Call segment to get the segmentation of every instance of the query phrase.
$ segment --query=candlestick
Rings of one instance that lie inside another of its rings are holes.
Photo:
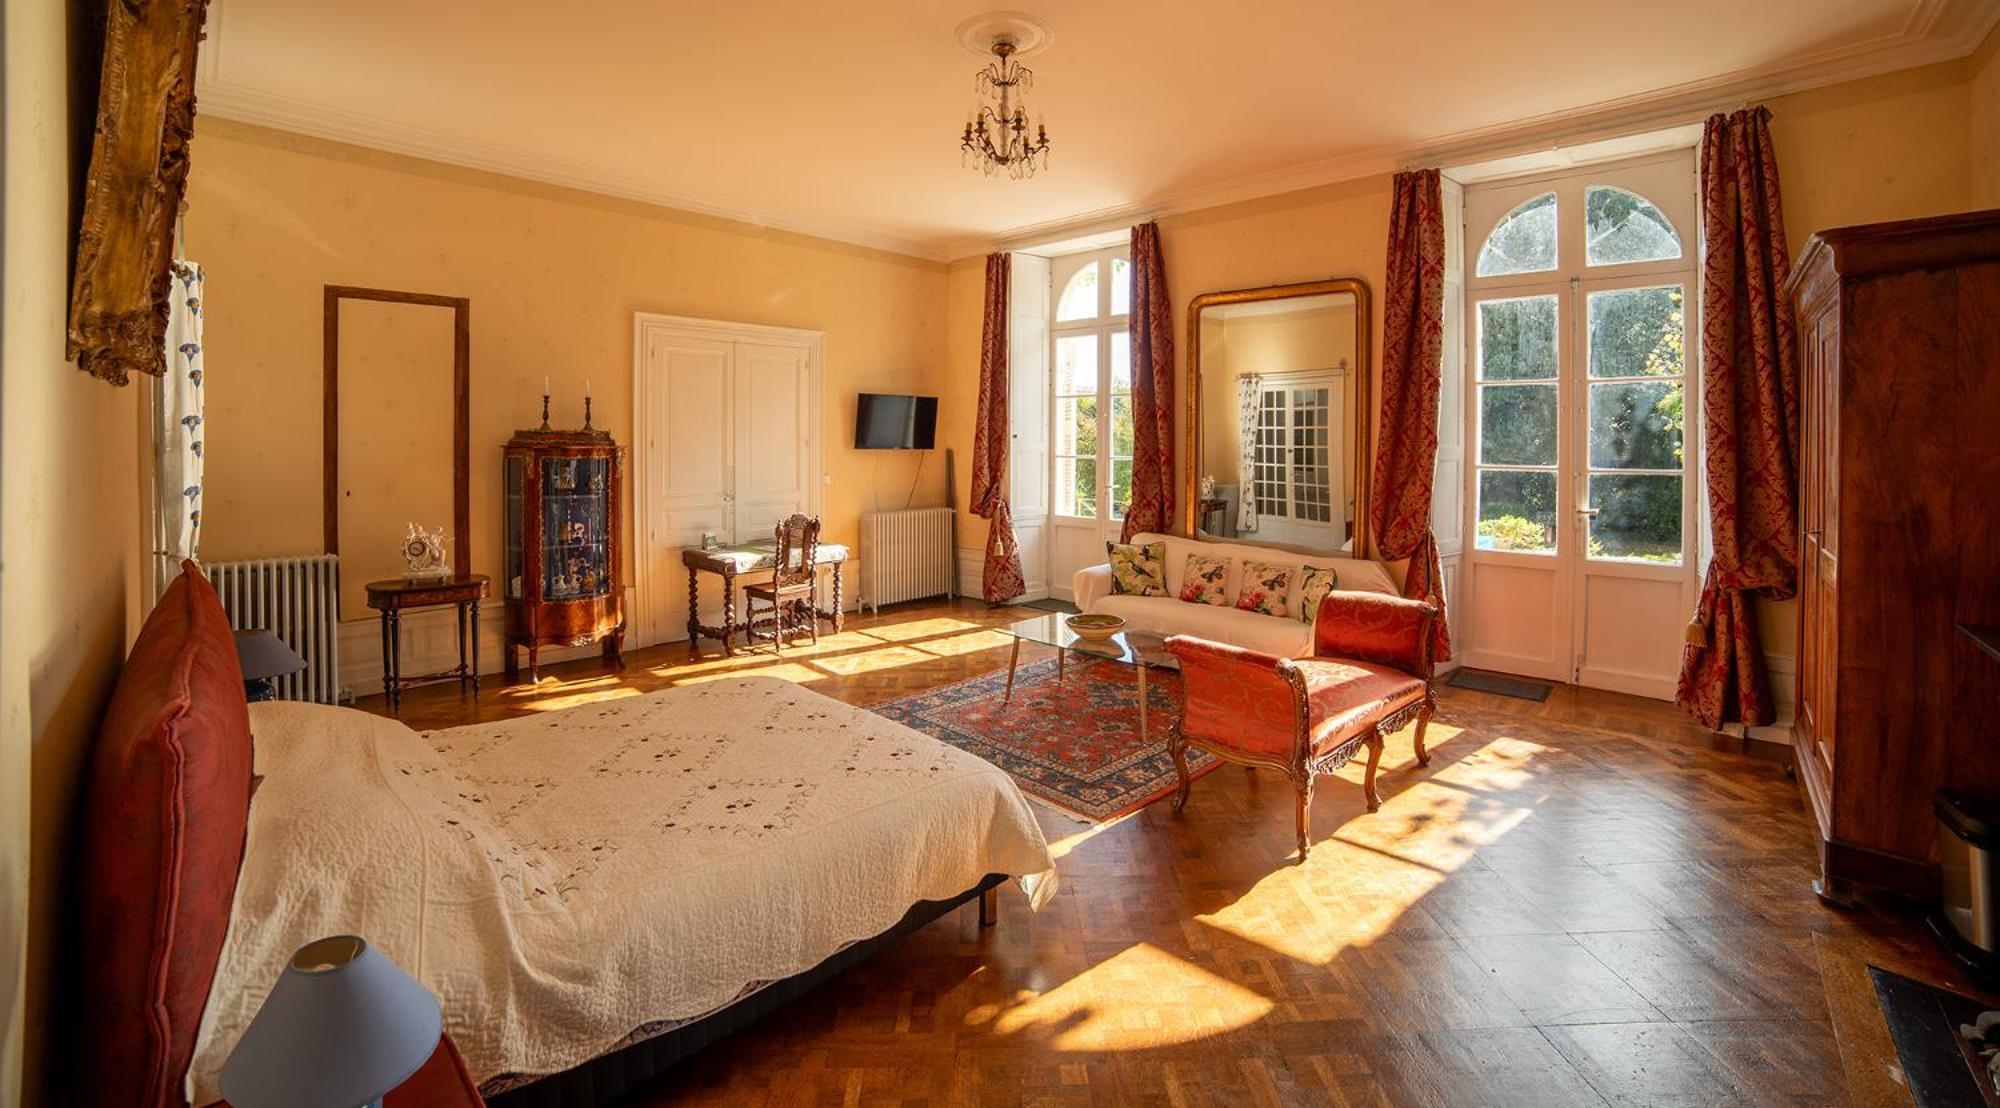
[[[545,431],[552,430],[549,422],[550,408],[550,397],[545,386],[545,390],[542,396],[542,416],[540,430]]]
[[[585,417],[583,429],[587,431],[593,429],[592,424],[592,402],[587,390],[584,403]]]

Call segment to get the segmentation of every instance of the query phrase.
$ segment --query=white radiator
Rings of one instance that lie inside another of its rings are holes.
[[[337,609],[339,586],[339,561],[335,554],[206,564],[202,567],[217,593],[234,629],[258,628],[271,630],[307,663],[303,670],[274,680],[279,698],[334,704],[338,695]]]
[[[954,587],[953,508],[940,507],[862,514],[860,535],[861,603],[879,610],[881,604],[952,594]]]

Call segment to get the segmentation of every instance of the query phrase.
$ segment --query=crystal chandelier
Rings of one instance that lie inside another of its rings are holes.
[[[1030,139],[1027,108],[1022,93],[1033,85],[1033,71],[1011,59],[1017,48],[1014,39],[995,38],[990,49],[997,59],[979,72],[974,86],[982,101],[969,114],[961,136],[962,164],[977,164],[988,177],[1003,171],[1015,179],[1026,178],[1047,167],[1050,144],[1042,119],[1037,119]]]

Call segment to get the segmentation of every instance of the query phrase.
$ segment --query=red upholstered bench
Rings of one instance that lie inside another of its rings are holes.
[[[1309,849],[1309,811],[1315,775],[1343,767],[1364,744],[1369,750],[1364,790],[1369,812],[1380,808],[1375,779],[1382,749],[1382,734],[1416,712],[1415,752],[1419,765],[1429,765],[1423,734],[1435,710],[1431,648],[1435,610],[1428,603],[1361,592],[1329,592],[1315,618],[1313,658],[1294,660],[1187,636],[1170,637],[1166,647],[1180,662],[1185,707],[1168,740],[1180,781],[1174,809],[1185,807],[1190,785],[1185,752],[1190,745],[1235,762],[1278,769],[1295,783],[1299,858],[1303,862]]]

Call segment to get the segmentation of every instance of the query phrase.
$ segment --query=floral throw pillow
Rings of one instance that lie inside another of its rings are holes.
[[[1321,603],[1327,593],[1338,587],[1338,570],[1333,567],[1317,567],[1309,564],[1301,567],[1302,575],[1299,594],[1298,618],[1305,623],[1315,623]]]
[[[1296,567],[1246,560],[1243,569],[1243,579],[1235,606],[1239,609],[1266,615],[1283,617],[1287,614],[1289,595]]]
[[[1161,542],[1141,545],[1106,542],[1108,560],[1112,571],[1114,593],[1144,596],[1167,596],[1168,591],[1164,574],[1165,543]]]
[[[1186,557],[1184,579],[1179,599],[1184,602],[1226,606],[1227,601],[1225,585],[1229,567],[1234,559],[1191,553]]]

